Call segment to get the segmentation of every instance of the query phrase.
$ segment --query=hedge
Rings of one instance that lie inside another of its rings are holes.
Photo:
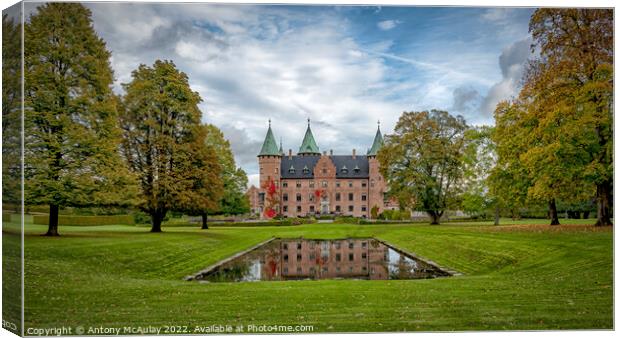
[[[79,216],[59,215],[59,225],[78,226],[86,226],[109,225],[134,225],[134,218],[130,215],[123,215]],[[48,215],[33,215],[33,224],[48,225],[49,217]]]
[[[208,223],[208,227],[247,227],[270,226],[293,226],[305,224],[309,224],[316,223],[316,220],[312,218],[304,219],[306,218],[287,218],[282,220],[268,221],[241,222],[220,222]]]

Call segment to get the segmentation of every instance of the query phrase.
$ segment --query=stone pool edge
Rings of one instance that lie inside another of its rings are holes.
[[[462,276],[463,274],[447,267],[442,266],[433,261],[406,250],[382,239],[374,237],[374,239],[391,248],[403,254],[410,256],[416,259],[432,266],[438,269],[447,273],[452,277],[457,276]],[[440,278],[442,277],[437,277]]]
[[[189,281],[195,280],[199,276],[203,276],[207,274],[221,265],[248,253],[279,238],[273,237],[269,239],[259,243],[245,250],[239,252],[231,256],[219,261],[196,273],[185,277],[184,280]]]
[[[249,248],[217,262],[198,272],[192,275],[186,276],[183,280],[190,281],[194,280],[199,276],[203,276],[211,272],[219,266],[239,257],[275,240],[283,239],[279,237],[273,237]],[[463,274],[447,267],[442,266],[433,261],[401,248],[391,243],[379,238],[374,237],[370,237],[393,249],[398,252],[412,257],[447,273],[452,277],[457,276],[462,276]],[[302,236],[298,238],[304,238]],[[342,240],[349,239],[346,238]]]

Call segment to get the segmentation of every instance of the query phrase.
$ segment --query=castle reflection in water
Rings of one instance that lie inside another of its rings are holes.
[[[433,266],[401,253],[374,238],[361,239],[316,240],[300,239],[276,239],[248,253],[220,266],[198,279],[214,282],[269,281],[315,279],[368,279],[375,280],[432,278],[450,275]]]

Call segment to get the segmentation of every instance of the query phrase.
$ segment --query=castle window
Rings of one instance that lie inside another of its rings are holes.
[[[309,174],[310,172],[310,171],[307,166],[304,166],[303,171],[304,174]]]
[[[297,206],[297,211],[299,214],[302,210],[301,206]]]
[[[374,187],[375,183],[374,179],[371,179],[371,181],[370,186],[373,187]]]
[[[295,173],[295,169],[293,165],[292,164],[288,171],[290,174],[294,174]]]
[[[346,165],[342,165],[344,166],[341,168],[341,173],[348,173],[348,167],[347,169]]]
[[[311,205],[310,208],[310,212],[313,213],[315,212],[315,209],[313,205]]]
[[[278,168],[274,168],[274,173],[277,174],[278,174]]]
[[[336,187],[339,188],[341,187],[339,186],[341,186],[339,181],[336,182]]]
[[[283,201],[286,201],[284,202],[288,201],[288,195],[289,194],[285,193],[283,195]]]
[[[315,197],[314,194],[310,193],[309,196],[309,200],[310,202],[314,202],[315,201]]]
[[[366,212],[367,211],[367,207],[365,205],[361,207],[362,212]]]
[[[367,195],[366,194],[362,194],[361,197],[361,199],[362,201],[366,201],[367,199]]]
[[[354,169],[354,171],[355,173],[359,173],[360,172],[360,168],[356,165]]]
[[[301,185],[301,181],[297,180],[299,181],[296,181],[296,186],[297,188],[301,188],[302,184]]]
[[[302,201],[302,197],[300,193],[297,193],[296,196],[296,200],[297,202],[301,202]]]
[[[353,187],[353,182],[352,181],[348,181],[348,185],[349,187]]]
[[[288,186],[288,182],[284,181],[282,184],[283,189],[284,188],[287,188]]]
[[[336,193],[335,195],[335,199],[336,201],[340,201],[341,199],[341,195],[340,193]]]
[[[335,209],[336,211],[337,212],[341,212],[341,208],[340,205],[336,205]]]
[[[348,199],[349,201],[353,201],[354,199],[354,195],[353,193],[349,193],[348,195]]]
[[[327,174],[327,169],[325,168],[323,168],[322,171],[323,174]]]
[[[283,212],[286,212],[284,213],[288,212],[288,206],[283,206]]]
[[[322,181],[322,187],[327,188],[328,184],[327,181]]]
[[[264,168],[262,167],[260,167],[260,174],[264,174]]]
[[[361,184],[363,188],[367,187],[367,182],[365,179]]]
[[[315,182],[314,181],[310,181],[309,183],[309,187],[312,188],[314,188]]]
[[[352,205],[351,204],[348,208],[349,212],[353,212],[354,210],[354,206]]]

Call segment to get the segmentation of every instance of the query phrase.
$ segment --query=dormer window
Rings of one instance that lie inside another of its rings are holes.
[[[309,174],[310,172],[309,168],[306,166],[304,166],[303,171],[304,174]]]
[[[354,169],[355,174],[356,173],[359,173],[360,169],[357,165],[356,165]]]
[[[348,167],[347,169],[346,165],[342,165],[344,166],[341,168],[341,173],[348,173]]]
[[[288,171],[290,174],[294,174],[295,173],[295,169],[293,165],[292,164]]]

